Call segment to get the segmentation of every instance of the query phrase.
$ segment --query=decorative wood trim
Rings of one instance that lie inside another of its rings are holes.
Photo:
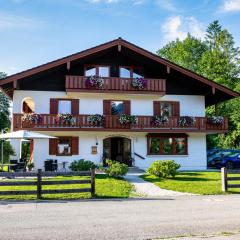
[[[73,145],[71,147],[72,151],[72,155],[78,155],[79,153],[79,137],[72,137],[71,145]]]
[[[170,66],[167,65],[167,73],[170,74],[170,70],[171,70]]]
[[[67,70],[70,70],[71,66],[71,62],[69,60],[67,63]]]
[[[49,155],[57,155],[57,145],[58,139],[49,139]]]
[[[51,98],[50,101],[50,114],[58,114],[58,99]]]
[[[79,99],[72,99],[71,102],[71,113],[74,115],[78,115],[79,113]]]
[[[118,44],[118,52],[121,52],[121,44]]]

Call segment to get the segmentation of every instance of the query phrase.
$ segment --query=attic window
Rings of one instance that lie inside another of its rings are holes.
[[[141,67],[129,66],[120,66],[119,70],[119,74],[121,78],[142,78],[144,77],[143,73],[143,69]]]
[[[93,75],[104,77],[109,77],[110,75],[110,68],[109,66],[105,66],[91,65],[87,65],[89,66],[85,66],[85,76],[89,77],[90,76],[95,76]]]

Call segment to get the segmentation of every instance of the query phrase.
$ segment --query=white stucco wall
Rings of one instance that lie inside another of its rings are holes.
[[[97,113],[102,114],[103,112],[103,99],[126,100],[124,99],[131,100],[131,114],[136,115],[153,115],[153,101],[161,100],[164,101],[180,101],[180,115],[197,116],[201,117],[205,116],[205,100],[204,96],[188,95],[166,95],[162,97],[151,95],[142,95],[134,94],[130,95],[104,94],[86,94],[74,93],[69,96],[64,92],[31,91],[15,90],[13,98],[13,113],[21,113],[23,100],[27,97],[31,97],[35,103],[35,112],[37,113],[48,114],[50,110],[50,98],[77,98],[81,100],[79,106],[80,110],[80,114],[93,114]]]
[[[119,134],[108,132],[98,132],[100,133],[85,132],[79,133],[75,132],[73,136],[79,136],[79,155],[69,156],[57,156],[49,155],[49,143],[47,139],[41,140],[34,140],[34,158],[35,168],[44,168],[44,161],[47,159],[57,159],[59,162],[66,161],[70,163],[71,161],[81,159],[87,159],[92,161],[97,164],[101,163],[103,150],[103,139],[108,137],[119,136],[126,137],[131,139],[132,147],[132,155],[135,160],[135,165],[145,170],[154,160],[165,160],[169,159],[174,160],[181,165],[181,170],[203,170],[207,168],[206,147],[206,134],[200,133],[188,133],[189,136],[188,141],[188,155],[176,156],[178,155],[172,156],[173,155],[165,156],[147,156],[147,142],[146,133],[123,133]],[[98,154],[95,155],[91,154],[91,146],[96,146],[96,142],[98,142],[97,149],[98,147]],[[145,157],[145,160],[140,159],[133,154],[135,152]],[[54,135],[63,135],[59,132]],[[53,134],[49,132],[48,134]]]

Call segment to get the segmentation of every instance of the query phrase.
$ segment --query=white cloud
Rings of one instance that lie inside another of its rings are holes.
[[[34,19],[28,17],[24,17],[10,14],[2,13],[0,11],[0,31],[1,29],[24,28],[33,28],[37,27],[41,25],[41,22],[38,21]]]
[[[194,36],[198,38],[203,38],[205,33],[202,25],[198,20],[193,17],[192,17],[173,16],[173,17],[168,18],[164,24],[163,24],[161,29],[163,34],[164,42],[174,41],[177,37],[178,39],[183,40],[187,35],[189,33]]]
[[[240,11],[240,0],[224,0],[223,4],[220,8],[220,11],[223,12],[233,12]]]

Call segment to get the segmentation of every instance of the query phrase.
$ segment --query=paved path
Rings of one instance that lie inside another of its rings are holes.
[[[138,177],[144,173],[142,172],[137,172],[131,173],[130,171],[125,177],[125,179],[134,185],[136,193],[139,195],[141,195],[147,197],[152,197],[171,196],[176,196],[191,195],[193,194],[178,192],[170,190],[162,189],[152,183],[145,181],[142,178]]]
[[[240,230],[240,195],[226,195],[222,196],[190,196],[166,197],[150,199],[89,200],[75,201],[30,202],[18,203],[0,202],[0,240],[36,240],[40,239],[49,240],[68,240],[73,239],[96,240],[141,240],[196,235],[211,235],[216,233],[231,232],[236,232]]]

